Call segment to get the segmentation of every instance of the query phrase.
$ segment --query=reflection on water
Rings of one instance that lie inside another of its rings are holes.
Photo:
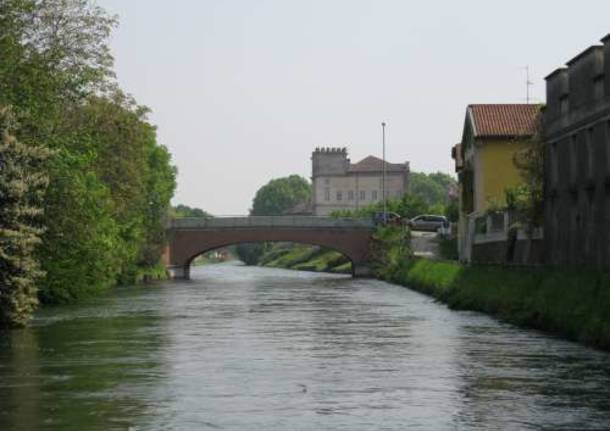
[[[220,265],[194,269],[192,281],[141,288],[119,289],[95,304],[45,309],[38,315],[32,328],[0,335],[0,429],[99,430],[201,429],[256,430],[337,430],[406,429],[439,430],[610,429],[610,355],[500,323],[480,314],[451,311],[416,292],[377,281],[279,270]]]

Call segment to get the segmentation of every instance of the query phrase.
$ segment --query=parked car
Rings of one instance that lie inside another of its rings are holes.
[[[442,231],[446,231],[450,225],[448,220],[445,216],[433,215],[419,215],[408,221],[408,225],[412,230],[431,231],[435,232]]]
[[[385,216],[383,212],[378,212],[373,215],[373,219],[375,224],[384,224],[384,219],[386,224],[401,224],[403,218],[398,214],[394,212],[385,212]]]

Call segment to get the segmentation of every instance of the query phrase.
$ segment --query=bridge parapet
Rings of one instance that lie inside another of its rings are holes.
[[[224,217],[202,218],[185,218],[171,219],[168,224],[167,228],[172,230],[191,229],[214,229],[223,228],[227,229],[246,228],[255,228],[259,227],[264,228],[276,227],[280,228],[284,227],[289,228],[325,228],[329,229],[336,228],[347,228],[352,229],[356,228],[369,229],[374,229],[374,221],[368,218],[342,218],[326,217],[304,216],[250,216],[248,217]]]

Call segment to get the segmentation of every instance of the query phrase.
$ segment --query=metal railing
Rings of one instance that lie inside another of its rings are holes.
[[[466,236],[471,236],[473,244],[480,244],[492,242],[507,241],[510,228],[517,228],[517,238],[520,240],[528,238],[526,226],[527,223],[522,215],[512,211],[499,211],[490,213],[472,213],[468,215],[466,224],[467,230]],[[543,234],[542,228],[534,228],[532,234],[532,239],[543,239]]]

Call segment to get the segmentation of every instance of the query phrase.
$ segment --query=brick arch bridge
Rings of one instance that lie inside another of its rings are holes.
[[[241,243],[264,242],[293,242],[327,247],[343,254],[351,261],[353,276],[370,276],[369,253],[372,232],[374,228],[373,221],[366,219],[340,219],[325,217],[297,216],[265,216],[261,217],[201,218],[172,219],[167,227],[168,243],[163,259],[173,278],[190,279],[190,264],[195,257],[211,250]]]

